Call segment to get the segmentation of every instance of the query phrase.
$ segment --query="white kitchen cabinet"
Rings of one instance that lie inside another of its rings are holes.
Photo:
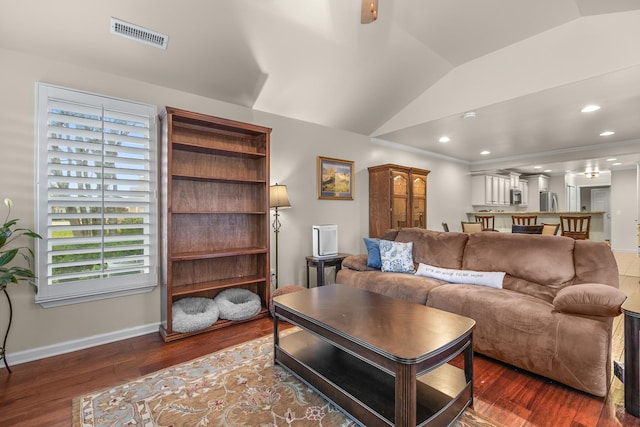
[[[500,192],[499,183],[500,185],[498,178],[493,176],[487,176],[487,178],[485,179],[491,180],[492,185],[491,186],[491,197],[490,195],[491,204],[495,205],[499,205],[499,196]]]
[[[510,180],[510,188],[512,189],[516,189],[520,188],[519,182],[520,178],[520,174],[515,173],[511,172],[509,176]]]
[[[550,179],[547,175],[537,174],[535,175],[527,175],[525,180],[528,180],[527,198],[523,199],[523,203],[528,202],[527,206],[527,210],[532,211],[540,211],[540,202],[539,193],[543,191],[549,191],[549,185]]]
[[[506,206],[510,204],[510,181],[508,177],[487,175],[479,175],[477,176],[472,176],[472,205],[477,206]]]
[[[510,179],[509,177],[505,177],[503,178],[504,182],[504,193],[503,191],[504,199],[504,206],[509,206],[511,202],[510,193],[511,188],[510,183]]]
[[[527,180],[520,179],[518,188],[520,189],[521,193],[521,205],[519,206],[527,206],[528,204],[528,197],[529,197],[528,193],[528,189],[529,185]]]
[[[539,191],[549,191],[549,177],[543,175],[539,175],[538,178]]]
[[[498,180],[498,194],[497,198],[498,202],[498,205],[502,206],[509,205],[510,201],[509,192],[509,179],[505,177],[494,177],[494,180]]]
[[[492,176],[478,175],[471,177],[471,199],[472,205],[478,206],[487,205],[493,205],[492,195],[494,190],[492,189],[493,183]]]

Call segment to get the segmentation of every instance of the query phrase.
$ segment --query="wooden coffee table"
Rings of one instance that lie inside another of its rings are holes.
[[[461,414],[473,401],[472,382],[473,372],[472,332],[476,321],[455,314],[343,285],[335,284],[274,297],[275,316],[274,325],[274,357],[276,362],[297,376],[364,426],[447,426]],[[300,330],[285,336],[280,336],[278,325],[280,319],[299,326]],[[463,361],[462,369],[446,363],[461,353]]]

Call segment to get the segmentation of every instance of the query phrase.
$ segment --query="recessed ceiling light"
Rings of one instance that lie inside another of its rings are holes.
[[[615,132],[613,131],[605,131],[601,133],[600,136],[609,136],[615,134]]]
[[[593,105],[593,104],[591,105],[586,105],[583,109],[582,107],[581,112],[586,113],[593,112],[599,110],[601,107],[597,105]]]
[[[443,136],[439,138],[439,142],[444,143],[446,143],[450,141],[450,138],[446,136]]]
[[[484,150],[479,153],[482,155],[486,155],[490,154],[490,151],[486,150]]]
[[[546,173],[549,173],[553,171],[551,169],[547,169],[543,171]]]
[[[463,116],[464,119],[472,119],[476,118],[476,112],[472,111],[471,111],[464,113]]]
[[[617,160],[616,158],[609,158],[605,160],[609,162]]]
[[[542,166],[535,166],[532,168],[537,169],[542,169]]]
[[[612,163],[612,166],[618,166],[623,164],[620,162],[615,162],[617,163]]]

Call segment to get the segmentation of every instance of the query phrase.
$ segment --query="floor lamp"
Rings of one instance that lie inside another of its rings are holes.
[[[278,289],[278,237],[281,224],[279,220],[279,209],[283,209],[291,207],[288,197],[286,185],[281,185],[277,184],[270,186],[270,208],[275,210],[275,218],[272,224],[275,234],[275,289]]]

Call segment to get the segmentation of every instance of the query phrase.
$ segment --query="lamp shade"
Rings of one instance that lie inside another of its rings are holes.
[[[287,208],[291,207],[288,196],[287,189],[286,185],[281,185],[277,184],[270,186],[270,208]]]

